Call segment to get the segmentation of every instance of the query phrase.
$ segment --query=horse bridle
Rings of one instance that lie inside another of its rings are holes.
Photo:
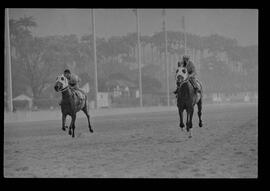
[[[181,82],[180,83],[178,87],[178,88],[182,88],[181,87],[183,84],[188,82],[189,81],[189,77],[186,78],[186,79]]]
[[[69,86],[68,84],[66,87],[60,90],[59,91],[59,92],[63,92],[67,90]],[[60,83],[64,84],[61,82],[60,82]],[[58,82],[59,82],[59,81],[58,80]]]
[[[67,90],[69,86],[67,86],[61,90],[59,91],[62,92],[63,92]]]

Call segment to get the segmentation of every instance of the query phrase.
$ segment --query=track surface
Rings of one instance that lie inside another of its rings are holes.
[[[86,118],[76,120],[75,138],[73,139],[65,132],[61,130],[61,119],[54,121],[32,122],[5,124],[4,131],[4,177],[77,177],[97,178],[101,177],[116,178],[241,178],[256,178],[258,174],[258,108],[257,104],[235,104],[222,106],[216,105],[204,107],[202,118],[204,127],[198,128],[197,108],[194,112],[192,138],[188,139],[187,133],[179,128],[179,117],[177,111],[119,115],[93,118],[91,122],[94,130],[92,135],[88,130]]]

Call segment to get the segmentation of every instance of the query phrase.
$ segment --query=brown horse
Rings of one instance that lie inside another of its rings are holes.
[[[176,79],[179,83],[180,84],[178,89],[177,96],[177,104],[180,120],[180,127],[183,131],[184,126],[185,126],[183,122],[183,111],[186,110],[187,116],[186,125],[186,129],[189,134],[189,138],[190,138],[192,137],[191,133],[191,129],[193,125],[192,122],[193,115],[194,111],[194,107],[196,103],[198,107],[199,127],[202,127],[202,122],[201,118],[202,110],[202,87],[200,83],[199,83],[201,91],[201,93],[195,93],[195,90],[190,81],[189,81],[187,69],[184,67],[179,67]]]
[[[75,90],[71,87],[69,86],[67,78],[63,75],[61,75],[57,77],[56,82],[54,87],[56,92],[61,92],[62,94],[61,108],[62,114],[62,129],[64,132],[66,128],[68,128],[65,124],[67,115],[70,115],[72,120],[71,121],[69,128],[69,134],[70,136],[71,134],[74,139],[75,122],[76,118],[76,113],[82,110],[85,114],[87,117],[89,130],[92,134],[93,132],[90,122],[90,117],[88,111],[89,111],[89,107],[87,99],[87,95],[82,93],[82,92]]]

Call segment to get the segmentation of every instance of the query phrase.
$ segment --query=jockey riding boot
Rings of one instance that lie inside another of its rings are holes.
[[[195,87],[194,90],[195,88],[195,93],[197,96],[197,101],[200,101],[198,100],[201,96],[201,91],[196,85]]]
[[[75,87],[74,89],[82,93],[83,96],[85,93],[83,90],[76,86]],[[80,97],[81,103],[83,101],[83,97]]]
[[[198,93],[199,90],[197,86],[194,87],[195,93]]]
[[[173,92],[176,96],[178,91],[179,91],[180,83],[181,82],[177,82],[176,85],[177,86],[175,91]]]
[[[173,92],[176,96],[179,90],[179,87],[177,87],[175,91]]]
[[[177,99],[178,97],[179,87],[177,87],[175,91],[173,92],[175,95]]]
[[[173,93],[176,95],[177,93],[177,88]]]
[[[197,84],[198,83],[196,83],[194,78],[191,78],[190,81],[194,88],[195,92],[196,93],[200,93],[200,90]]]
[[[197,85],[195,85],[194,88],[196,94],[201,94],[201,91]]]
[[[201,93],[201,91],[197,84],[196,83],[195,90],[196,93]]]

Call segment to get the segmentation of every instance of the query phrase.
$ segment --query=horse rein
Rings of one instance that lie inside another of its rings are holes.
[[[183,84],[188,82],[189,80],[189,78],[186,78],[188,79],[181,81],[183,82],[180,82],[179,87],[180,89]]]
[[[69,86],[67,86],[61,90],[58,91],[63,92],[67,90]]]
[[[63,92],[67,90],[69,85],[66,86],[66,87],[58,91]],[[64,84],[60,81],[58,80],[56,81],[62,83],[62,85]]]

